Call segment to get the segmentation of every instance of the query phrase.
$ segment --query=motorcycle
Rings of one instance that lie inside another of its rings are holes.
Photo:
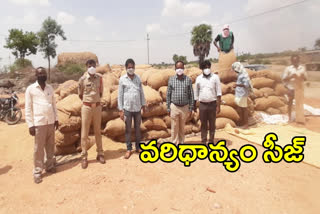
[[[16,124],[20,121],[22,116],[22,112],[20,108],[17,106],[19,99],[15,92],[13,93],[10,98],[6,98],[0,99],[0,120],[4,120],[7,124],[12,125]]]

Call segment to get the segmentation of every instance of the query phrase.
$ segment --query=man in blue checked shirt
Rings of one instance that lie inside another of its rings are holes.
[[[129,159],[132,154],[131,132],[132,120],[134,118],[134,125],[136,141],[136,151],[139,152],[141,151],[139,146],[141,139],[141,132],[140,128],[141,122],[141,110],[145,111],[145,98],[141,81],[139,76],[135,74],[135,63],[133,59],[128,59],[125,64],[126,69],[127,73],[121,77],[119,82],[118,99],[118,106],[120,117],[125,123],[125,138],[127,147],[127,151],[125,155],[125,159]]]
[[[175,144],[183,144],[185,139],[185,135],[184,131],[185,123],[187,119],[191,114],[194,108],[194,95],[193,91],[192,82],[190,78],[184,74],[184,63],[181,61],[177,61],[175,65],[176,75],[172,76],[168,82],[167,97],[167,111],[169,112],[171,119],[171,130],[172,142]]]

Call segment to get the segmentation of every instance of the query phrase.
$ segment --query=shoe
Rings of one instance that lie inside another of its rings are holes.
[[[141,149],[137,149],[136,152],[137,153],[139,154],[143,151]]]
[[[98,159],[96,160],[102,164],[105,164],[106,163],[105,159],[103,155],[98,155],[96,159]]]
[[[132,151],[127,151],[124,157],[125,159],[129,159],[132,153]]]
[[[34,177],[34,181],[37,185],[38,184],[42,182],[42,178],[40,177]]]
[[[48,173],[52,173],[52,174],[56,173],[56,168],[54,167],[45,171]]]
[[[83,159],[81,163],[81,165],[82,169],[86,169],[88,167],[88,163],[87,159]]]

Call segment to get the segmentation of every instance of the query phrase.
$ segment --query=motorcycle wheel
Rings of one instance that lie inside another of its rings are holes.
[[[8,125],[12,125],[16,124],[21,120],[22,114],[21,110],[20,109],[16,109],[16,111],[15,109],[13,115],[11,115],[11,111],[8,112],[5,117],[5,121]]]

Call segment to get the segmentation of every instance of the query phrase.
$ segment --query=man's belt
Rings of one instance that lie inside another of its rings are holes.
[[[172,103],[175,105],[179,107],[183,107],[189,104],[178,104]]]
[[[210,102],[200,102],[201,104],[205,104],[206,105],[216,103],[216,101],[212,101]]]
[[[100,102],[94,103],[83,102],[83,105],[93,108],[99,106],[100,106]]]

